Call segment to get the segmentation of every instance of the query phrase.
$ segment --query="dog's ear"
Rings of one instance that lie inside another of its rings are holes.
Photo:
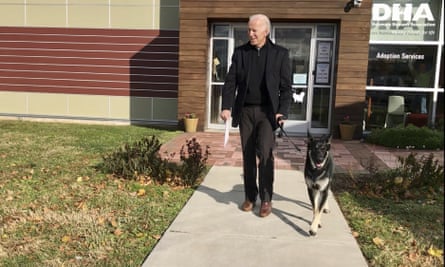
[[[311,142],[312,140],[313,142],[313,138],[308,128],[307,132],[307,136]]]
[[[332,133],[330,133],[326,138],[327,141],[330,145],[332,138]]]

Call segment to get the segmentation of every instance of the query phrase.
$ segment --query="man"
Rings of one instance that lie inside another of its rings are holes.
[[[250,212],[254,207],[259,193],[261,201],[259,217],[266,217],[271,213],[274,175],[274,161],[273,150],[275,142],[275,131],[278,127],[278,123],[282,123],[288,112],[291,99],[291,74],[288,50],[271,42],[269,38],[270,28],[270,21],[268,17],[262,14],[256,14],[249,17],[248,28],[249,42],[236,48],[232,57],[232,62],[222,90],[222,110],[220,116],[224,121],[232,117],[232,127],[239,127],[243,156],[243,164],[245,200],[240,209]],[[257,170],[258,172],[258,186],[257,183]]]

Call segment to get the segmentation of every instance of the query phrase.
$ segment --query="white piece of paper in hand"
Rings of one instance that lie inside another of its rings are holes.
[[[231,123],[231,118],[230,118],[225,121],[225,127],[224,142],[224,146],[225,148],[227,144],[229,139],[229,135]]]

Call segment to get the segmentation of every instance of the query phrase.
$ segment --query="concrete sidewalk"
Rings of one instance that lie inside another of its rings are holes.
[[[322,215],[322,227],[314,238],[308,235],[312,213],[302,172],[297,170],[289,170],[277,169],[274,187],[273,209],[272,214],[265,218],[258,217],[259,200],[253,213],[240,211],[240,204],[244,199],[242,168],[234,166],[213,166],[205,179],[167,230],[142,265],[146,267],[205,267],[216,266],[244,267],[301,266],[332,266],[353,267],[368,266],[334,198],[330,194],[329,201],[331,213]]]

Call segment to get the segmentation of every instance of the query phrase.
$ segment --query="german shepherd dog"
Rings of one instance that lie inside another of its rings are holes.
[[[308,137],[306,161],[305,163],[304,174],[308,192],[313,211],[313,217],[309,232],[311,236],[315,236],[319,227],[321,227],[320,221],[322,212],[328,213],[329,209],[327,200],[333,176],[334,166],[333,158],[330,152],[331,142],[331,135],[314,138],[308,131]]]

